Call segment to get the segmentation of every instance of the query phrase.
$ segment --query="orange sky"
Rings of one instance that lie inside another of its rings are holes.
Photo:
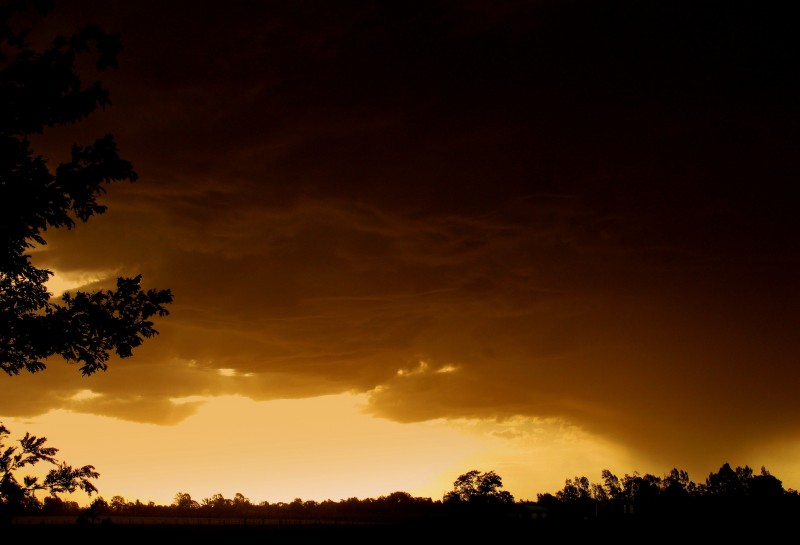
[[[87,378],[59,360],[35,376],[6,377],[0,384],[0,418],[16,434],[32,429],[48,438],[68,463],[96,465],[100,494],[169,503],[179,490],[199,498],[241,492],[255,501],[373,497],[401,490],[439,500],[463,471],[494,469],[517,500],[555,491],[577,474],[599,482],[601,469],[662,475],[677,466],[699,483],[723,464],[765,466],[789,488],[800,488],[798,285],[798,45],[789,14],[733,3],[550,2],[296,3],[173,3],[62,1],[36,31],[35,38],[94,22],[122,35],[120,70],[102,76],[114,105],[77,126],[51,131],[35,144],[55,165],[73,142],[83,143],[111,131],[139,174],[136,184],[109,187],[106,213],[68,232],[49,232],[34,261],[56,272],[52,290],[107,286],[119,275],[143,274],[144,286],[172,289],[171,316],[156,322],[161,334],[104,373]]]

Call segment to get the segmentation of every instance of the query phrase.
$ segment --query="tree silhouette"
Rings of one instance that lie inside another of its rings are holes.
[[[37,491],[45,491],[55,497],[62,493],[71,493],[80,489],[90,495],[98,490],[89,480],[100,476],[90,464],[76,469],[55,459],[58,449],[45,446],[46,438],[40,438],[26,433],[22,439],[18,440],[19,446],[6,446],[5,441],[10,432],[4,425],[0,424],[0,522],[8,522],[13,514],[32,506],[38,506],[38,501],[35,495]],[[34,475],[26,475],[20,478],[18,473],[26,471],[42,461],[53,466],[42,480]]]
[[[26,40],[29,30],[15,30],[12,26],[13,15],[26,7],[26,2],[15,2],[0,9],[0,369],[12,376],[23,370],[33,373],[46,369],[44,360],[53,355],[80,364],[80,372],[85,376],[106,369],[111,352],[124,359],[147,338],[157,334],[150,317],[168,315],[165,306],[173,301],[170,290],[143,290],[140,285],[141,276],[117,279],[116,290],[64,294],[60,303],[53,302],[45,284],[52,275],[51,271],[35,267],[28,252],[38,245],[46,245],[43,232],[52,228],[72,228],[78,221],[85,222],[107,209],[97,201],[108,183],[120,181],[134,182],[137,177],[130,163],[119,156],[112,135],[105,135],[89,145],[72,147],[70,160],[51,170],[46,159],[32,150],[29,137],[51,127],[71,124],[110,104],[108,92],[99,82],[85,87],[77,74],[76,59],[79,54],[92,50],[96,53],[96,69],[101,70],[116,66],[116,55],[121,49],[118,35],[105,33],[97,27],[83,28],[70,37],[57,36],[44,51],[34,51]]]
[[[454,489],[444,495],[443,501],[450,504],[489,505],[504,505],[513,504],[514,498],[508,491],[499,490],[503,487],[501,477],[493,471],[482,473],[477,470],[472,470],[459,476],[454,482]]]
[[[752,469],[748,466],[738,467],[734,470],[727,462],[716,473],[712,472],[706,480],[704,489],[706,494],[726,499],[735,499],[740,498],[746,495],[749,482],[753,475]]]
[[[126,506],[126,502],[124,497],[119,495],[114,495],[111,499],[109,506],[111,510],[117,513],[123,512]]]
[[[200,504],[192,498],[190,494],[182,492],[176,493],[172,506],[173,504],[179,511],[183,512],[187,512],[198,509],[200,506]]]
[[[65,502],[54,496],[47,497],[40,508],[31,503],[28,513],[75,515],[81,523],[112,523],[111,515],[127,515],[113,519],[125,538],[134,527],[155,529],[160,539],[165,528],[175,528],[185,540],[185,530],[195,528],[204,539],[212,528],[225,528],[227,539],[234,539],[229,531],[250,529],[255,532],[247,541],[268,537],[261,531],[305,529],[370,529],[351,536],[367,538],[349,543],[410,542],[423,536],[427,542],[507,542],[528,541],[584,543],[588,540],[633,543],[653,535],[661,541],[740,541],[745,538],[756,543],[777,542],[793,531],[800,512],[800,496],[795,490],[784,491],[780,481],[763,468],[758,476],[747,467],[722,468],[723,475],[743,477],[746,494],[726,499],[689,480],[686,471],[674,469],[662,477],[635,472],[620,479],[604,469],[601,483],[595,484],[583,476],[565,480],[565,488],[554,494],[538,494],[538,501],[487,502],[473,499],[491,497],[502,485],[496,473],[471,471],[458,477],[447,501],[416,497],[402,490],[376,498],[313,501],[298,497],[290,502],[252,502],[238,491],[231,500],[218,493],[197,503],[188,493],[178,492],[170,505],[126,501],[122,496],[114,496],[108,506],[100,497],[83,510],[74,502]],[[325,532],[313,541],[345,539],[344,535]],[[63,524],[52,527],[61,536]],[[612,498],[613,489],[620,491]]]
[[[763,465],[760,474],[752,477],[749,486],[749,494],[757,500],[763,502],[778,499],[783,496],[784,492],[783,486],[781,481],[769,473]]]
[[[131,357],[133,349],[158,332],[150,318],[169,314],[165,306],[172,302],[171,290],[142,290],[139,276],[116,279],[116,289],[92,292],[65,293],[56,303],[45,285],[53,273],[32,265],[30,250],[46,244],[44,233],[47,229],[70,228],[106,211],[106,207],[98,202],[108,183],[137,180],[131,163],[120,157],[112,135],[104,135],[87,145],[72,145],[70,160],[51,169],[46,158],[34,152],[29,138],[53,127],[69,125],[110,104],[109,93],[100,82],[84,85],[75,66],[79,54],[94,54],[97,71],[116,67],[121,46],[118,34],[108,34],[95,25],[81,29],[69,37],[57,36],[45,50],[35,50],[28,41],[29,29],[15,29],[15,17],[32,9],[45,17],[53,2],[19,0],[0,5],[0,369],[12,377],[23,371],[34,373],[45,370],[48,357],[58,356],[71,363],[78,363],[83,376],[106,370],[112,352],[121,358]],[[44,446],[46,439],[25,434],[18,447],[5,447],[0,454],[0,505],[6,513],[36,501],[35,492],[42,489],[54,495],[81,489],[90,494],[97,491],[89,480],[99,476],[92,465],[75,469],[54,459],[57,449]],[[15,477],[18,472],[41,461],[56,465],[41,482],[33,476]],[[0,423],[0,439],[10,433]]]
[[[591,488],[589,479],[586,476],[578,477],[577,476],[573,479],[566,479],[564,488],[556,493],[556,496],[560,501],[568,503],[575,502],[579,502],[591,499]]]

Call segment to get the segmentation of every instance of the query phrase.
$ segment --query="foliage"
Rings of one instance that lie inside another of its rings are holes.
[[[101,516],[108,512],[109,506],[107,502],[102,497],[98,497],[87,507],[81,511],[77,519],[77,524],[95,524]]]
[[[40,438],[26,433],[24,437],[18,440],[20,446],[6,446],[5,442],[11,431],[0,423],[0,513],[5,518],[18,511],[40,507],[39,501],[36,497],[36,492],[44,491],[55,497],[59,494],[82,490],[91,496],[97,490],[90,480],[98,478],[99,474],[92,465],[75,468],[57,460],[54,456],[59,452],[56,448],[45,446],[46,438]],[[49,470],[43,480],[34,475],[18,475],[41,462],[56,466]]]
[[[0,9],[0,369],[12,376],[23,370],[34,373],[45,369],[44,359],[57,355],[69,362],[78,362],[83,376],[106,370],[111,353],[125,359],[147,338],[157,334],[150,317],[168,315],[166,305],[172,302],[171,290],[142,290],[139,277],[117,279],[116,289],[91,293],[64,294],[60,303],[53,302],[45,284],[53,272],[33,266],[29,252],[37,246],[45,245],[44,232],[50,228],[73,228],[78,221],[85,222],[107,209],[97,201],[108,183],[121,181],[135,182],[137,176],[130,163],[119,156],[113,136],[105,135],[88,145],[73,145],[70,160],[51,170],[46,159],[32,150],[29,137],[53,127],[71,124],[110,104],[108,91],[98,82],[87,86],[82,83],[76,67],[77,55],[91,51],[96,55],[95,68],[102,70],[116,66],[116,56],[121,50],[119,35],[106,33],[97,27],[83,28],[70,37],[59,36],[44,50],[36,51],[27,43],[28,30],[14,30],[12,23],[15,12],[26,8],[26,2],[15,2]]]
[[[492,505],[496,506],[513,504],[514,498],[509,492],[501,490],[502,486],[502,478],[493,471],[482,473],[477,470],[472,470],[459,476],[454,482],[454,489],[444,495],[443,501],[449,504]]]
[[[66,293],[56,303],[46,285],[53,272],[33,266],[30,251],[46,244],[45,230],[72,227],[106,211],[106,207],[98,202],[108,183],[137,180],[130,162],[120,157],[112,135],[104,135],[88,145],[72,145],[70,159],[51,169],[45,157],[33,152],[30,138],[54,127],[69,125],[110,104],[109,93],[100,82],[84,86],[76,64],[80,54],[94,54],[94,66],[99,72],[117,66],[117,56],[122,49],[118,34],[108,34],[96,26],[82,28],[69,37],[57,36],[45,49],[35,50],[28,41],[30,29],[15,29],[15,17],[28,12],[30,7],[44,17],[52,6],[50,2],[17,0],[0,5],[0,369],[8,375],[17,375],[24,370],[33,374],[46,368],[45,360],[53,355],[79,364],[83,376],[106,370],[111,354],[126,359],[145,339],[157,334],[151,317],[168,315],[166,306],[173,301],[170,290],[142,290],[139,276],[117,279],[116,288],[103,291]],[[46,439],[25,434],[18,447],[0,447],[0,507],[7,514],[19,509],[40,507],[34,493],[47,490],[52,496],[81,489],[90,494],[97,492],[90,480],[100,476],[91,465],[75,468],[54,459],[57,449],[45,446]],[[19,473],[41,461],[54,465],[43,480],[31,475],[18,477]],[[84,517],[92,522],[104,502],[95,501]],[[0,423],[0,440],[9,433]],[[47,508],[59,507],[52,500]]]
[[[193,500],[190,494],[182,492],[178,492],[175,496],[173,506],[182,511],[187,511],[200,508],[200,504],[197,501]],[[117,510],[121,510],[124,506],[124,498],[115,496],[112,500],[112,506]]]
[[[749,466],[733,468],[725,462],[718,472],[711,472],[705,482],[697,484],[691,481],[687,472],[675,468],[662,477],[649,474],[641,475],[635,472],[620,479],[607,469],[602,471],[602,483],[592,484],[585,476],[567,480],[563,489],[554,494],[538,494],[538,504],[547,508],[553,518],[573,521],[621,517],[649,520],[665,520],[679,516],[683,518],[733,520],[740,517],[748,517],[753,520],[773,520],[789,513],[793,516],[800,514],[800,497],[795,490],[784,491],[781,481],[773,476],[763,467],[757,476]]]
[[[54,497],[46,497],[41,508],[31,505],[26,513],[75,515],[83,522],[118,523],[122,526],[147,526],[148,520],[159,528],[171,522],[178,528],[210,528],[215,525],[255,528],[280,527],[323,527],[322,521],[334,522],[333,527],[346,526],[385,527],[393,531],[409,527],[417,538],[420,533],[441,530],[442,542],[460,541],[477,542],[480,531],[488,532],[484,540],[501,541],[500,536],[529,537],[537,535],[544,541],[574,537],[583,541],[589,536],[627,536],[639,540],[655,529],[659,536],[677,540],[699,540],[719,541],[725,532],[739,538],[746,530],[758,534],[757,542],[772,542],[762,532],[778,534],[793,527],[800,514],[800,496],[796,491],[783,489],[780,481],[763,468],[758,476],[748,467],[731,468],[722,466],[722,479],[731,474],[744,479],[744,495],[725,496],[710,490],[706,484],[720,481],[720,473],[711,473],[706,482],[696,485],[689,480],[687,472],[674,469],[664,476],[629,474],[620,479],[608,470],[602,472],[602,483],[593,483],[586,477],[567,478],[565,488],[553,494],[540,494],[537,502],[519,501],[501,505],[466,500],[452,495],[449,501],[418,497],[400,491],[376,498],[315,501],[296,498],[290,502],[252,502],[239,492],[229,499],[219,492],[198,502],[185,492],[177,492],[172,505],[158,505],[153,502],[128,501],[116,495],[108,505],[100,498],[84,509]],[[480,489],[478,477],[484,476],[485,490],[497,492],[501,481],[494,472],[482,473],[472,471],[460,476],[454,484],[453,492]]]

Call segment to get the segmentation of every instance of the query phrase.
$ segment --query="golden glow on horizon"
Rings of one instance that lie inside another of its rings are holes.
[[[473,469],[496,471],[503,479],[504,487],[518,499],[535,499],[538,492],[554,492],[562,487],[564,479],[578,473],[598,478],[603,467],[626,471],[628,461],[622,451],[561,423],[521,418],[498,422],[462,419],[411,424],[401,424],[369,416],[362,411],[366,396],[345,394],[314,398],[257,402],[234,396],[207,399],[196,414],[173,427],[133,423],[106,417],[58,411],[30,419],[2,418],[14,437],[24,431],[48,438],[49,445],[59,448],[58,458],[72,465],[93,464],[102,476],[95,483],[105,500],[119,494],[128,500],[170,505],[177,492],[186,492],[198,501],[218,493],[230,498],[239,491],[252,501],[289,502],[296,498],[318,501],[376,497],[398,491],[439,500],[460,474]],[[86,497],[76,494],[74,500],[86,504]],[[177,403],[203,399],[193,395],[191,400],[173,400]]]
[[[518,501],[563,489],[565,479],[583,476],[599,483],[602,471],[662,475],[678,467],[700,484],[723,464],[769,470],[788,489],[800,488],[798,282],[794,125],[795,65],[773,55],[778,46],[795,52],[796,37],[775,10],[729,9],[722,18],[706,7],[690,18],[681,9],[619,10],[601,20],[573,3],[442,3],[441,9],[403,10],[413,34],[392,32],[392,10],[287,10],[270,2],[252,3],[246,13],[198,3],[189,15],[181,4],[156,4],[161,24],[153,25],[151,4],[92,2],[58,4],[31,36],[44,44],[90,23],[120,35],[126,54],[121,70],[99,75],[114,99],[111,116],[30,136],[31,151],[53,168],[71,160],[70,148],[109,132],[139,176],[137,184],[113,184],[97,201],[109,210],[69,229],[50,227],[30,250],[32,264],[55,272],[46,285],[56,300],[66,291],[108,289],[117,277],[143,276],[143,289],[170,289],[176,298],[167,316],[154,316],[157,338],[147,338],[131,359],[112,356],[108,372],[82,377],[79,363],[48,357],[47,372],[11,377],[0,391],[0,422],[9,427],[11,444],[27,432],[46,438],[66,464],[96,466],[100,496],[169,504],[179,491],[201,499],[242,493],[255,502],[377,497],[397,491],[440,500],[461,473],[494,470]],[[409,77],[397,78],[397,63],[383,63],[387,49],[393,51]],[[226,67],[211,82],[202,76],[218,65]],[[547,62],[519,63],[548,50]],[[411,34],[429,47],[406,47]],[[255,40],[217,40],[229,33]]]

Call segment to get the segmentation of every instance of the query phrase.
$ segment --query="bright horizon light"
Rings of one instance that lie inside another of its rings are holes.
[[[342,394],[303,399],[258,402],[235,396],[205,398],[197,413],[174,426],[134,423],[106,417],[59,410],[34,418],[2,418],[14,438],[25,431],[48,439],[48,444],[59,449],[57,458],[74,466],[92,464],[101,475],[95,483],[104,499],[121,496],[128,500],[170,505],[178,492],[189,493],[197,502],[218,493],[230,498],[239,492],[254,502],[290,502],[297,498],[316,501],[375,498],[398,491],[439,501],[459,475],[473,469],[496,472],[502,477],[505,489],[519,499],[536,500],[536,492],[554,492],[562,487],[564,478],[596,468],[597,475],[610,459],[620,459],[620,450],[558,423],[523,418],[501,423],[466,419],[403,424],[369,416],[362,411],[365,395]],[[77,494],[75,501],[88,504],[85,495]]]

